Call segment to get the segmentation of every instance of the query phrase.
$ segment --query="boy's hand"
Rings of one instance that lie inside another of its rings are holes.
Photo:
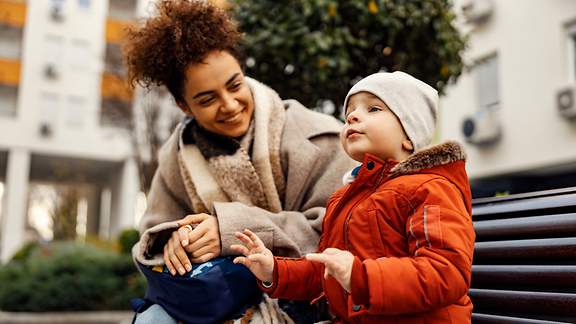
[[[354,260],[354,255],[347,251],[334,248],[327,248],[321,253],[311,253],[304,256],[310,261],[323,263],[325,267],[324,277],[327,278],[329,275],[335,278],[342,287],[348,292],[350,292],[350,285],[352,268]]]
[[[235,235],[238,239],[244,243],[244,245],[231,245],[230,248],[237,253],[244,255],[235,258],[232,262],[245,265],[260,280],[266,282],[272,282],[273,280],[274,260],[272,252],[268,249],[265,246],[259,237],[251,231],[245,228],[244,233],[236,232]]]

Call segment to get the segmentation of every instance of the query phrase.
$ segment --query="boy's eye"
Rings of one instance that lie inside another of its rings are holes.
[[[368,111],[371,112],[379,111],[383,110],[379,107],[377,106],[374,106],[370,107]]]

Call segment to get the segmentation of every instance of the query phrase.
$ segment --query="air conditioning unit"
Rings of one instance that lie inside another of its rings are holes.
[[[467,23],[480,23],[486,20],[490,17],[493,12],[494,8],[493,0],[463,0],[461,6],[462,13],[464,18]]]
[[[50,63],[49,63],[45,65],[43,72],[44,76],[48,79],[49,79],[53,80],[58,78],[58,70],[54,64]]]
[[[467,142],[471,144],[482,146],[491,145],[499,141],[502,135],[502,128],[496,110],[490,109],[483,109],[471,117],[467,118],[463,121],[462,128],[463,133]]]
[[[39,133],[40,137],[44,138],[48,138],[52,137],[53,133],[53,127],[47,122],[41,122],[39,125]]]
[[[64,21],[64,16],[63,11],[62,4],[58,2],[54,3],[53,3],[50,9],[50,13],[49,14],[50,18],[53,22],[60,23]]]
[[[558,90],[556,97],[557,109],[561,116],[568,119],[576,119],[576,85],[571,85],[562,88]]]

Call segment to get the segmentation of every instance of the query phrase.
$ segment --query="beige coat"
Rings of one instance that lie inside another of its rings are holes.
[[[250,206],[237,202],[214,202],[214,210],[218,220],[222,246],[222,255],[230,255],[229,245],[237,243],[234,233],[250,227],[276,255],[296,257],[315,250],[318,242],[327,199],[334,191],[342,185],[342,176],[356,164],[341,149],[339,139],[340,123],[333,118],[307,109],[296,101],[288,100],[283,102],[286,108],[285,120],[280,142],[280,154],[281,164],[285,178],[285,187],[278,190],[282,192],[282,211],[275,213],[254,206]],[[195,212],[182,175],[182,161],[178,157],[183,126],[179,125],[161,150],[159,158],[159,168],[154,177],[148,199],[148,208],[139,227],[142,232],[154,226],[163,234],[153,239],[142,237],[148,244],[133,250],[140,262],[144,256],[147,265],[162,264],[162,248],[171,232],[177,227],[175,221]]]

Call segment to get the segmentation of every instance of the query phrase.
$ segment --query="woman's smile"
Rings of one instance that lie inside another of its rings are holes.
[[[234,124],[242,121],[244,117],[246,111],[246,107],[245,107],[240,111],[232,115],[229,115],[219,120],[220,123],[230,124]]]

